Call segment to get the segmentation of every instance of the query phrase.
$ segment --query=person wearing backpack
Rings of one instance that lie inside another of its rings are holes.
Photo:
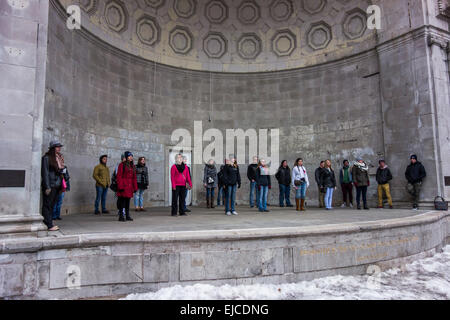
[[[99,159],[99,163],[94,169],[93,174],[93,178],[96,182],[96,190],[95,211],[95,215],[100,215],[99,206],[100,200],[102,207],[102,214],[108,214],[109,212],[106,208],[106,203],[108,188],[110,185],[111,180],[110,179],[110,172],[107,166],[108,155],[102,155]]]
[[[206,196],[207,208],[215,208],[214,203],[214,197],[215,189],[218,185],[218,176],[217,171],[214,160],[212,158],[211,161],[210,159],[206,165],[205,163],[204,174],[203,183],[206,190]]]

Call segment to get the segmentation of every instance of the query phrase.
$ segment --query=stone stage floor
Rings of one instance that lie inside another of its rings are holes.
[[[60,233],[64,235],[71,235],[105,233],[136,233],[190,231],[211,230],[225,230],[267,228],[300,227],[319,225],[329,225],[403,218],[425,213],[430,210],[415,211],[408,209],[379,209],[361,210],[336,208],[331,211],[315,208],[310,208],[305,212],[299,213],[291,208],[269,207],[271,213],[259,213],[257,209],[251,209],[246,206],[237,206],[238,216],[226,216],[222,207],[211,209],[196,207],[189,208],[193,211],[186,217],[170,217],[170,208],[150,208],[145,212],[135,212],[133,208],[130,215],[134,218],[134,222],[118,222],[116,213],[98,216],[91,214],[76,214],[63,216],[63,220],[56,223],[61,229]]]

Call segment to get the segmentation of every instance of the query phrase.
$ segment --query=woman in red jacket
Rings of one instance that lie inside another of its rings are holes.
[[[177,216],[177,207],[179,207],[180,216],[186,216],[184,208],[185,201],[187,188],[188,187],[192,190],[192,184],[189,169],[183,162],[183,156],[180,154],[178,154],[175,159],[176,163],[171,168],[172,199],[172,216]]]
[[[117,170],[117,186],[118,190],[117,192],[119,211],[119,221],[125,222],[126,221],[133,221],[129,213],[130,204],[130,200],[138,189],[137,183],[136,172],[133,160],[133,154],[128,151],[125,154],[126,161],[120,164]]]

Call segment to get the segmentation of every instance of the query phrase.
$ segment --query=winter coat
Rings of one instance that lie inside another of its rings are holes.
[[[405,176],[408,182],[412,184],[418,183],[423,181],[422,180],[426,177],[426,172],[424,167],[421,162],[417,162],[414,164],[410,164],[407,168],[405,174]]]
[[[275,175],[275,176],[277,180],[280,185],[284,185],[286,186],[290,185],[291,181],[291,171],[289,167],[283,168],[285,167],[280,167]]]
[[[387,166],[383,169],[379,167],[377,170],[376,175],[376,180],[378,184],[382,185],[388,183],[393,178],[389,168]]]
[[[251,181],[253,180],[256,181],[256,178],[258,166],[257,164],[250,164],[248,167],[247,172],[247,176],[250,182]]]
[[[216,167],[213,165],[211,166],[207,164],[204,169],[204,174],[203,183],[207,185],[207,188],[216,188],[218,185],[218,176]],[[208,182],[209,178],[212,178],[214,181],[211,183]]]
[[[334,170],[326,168],[325,168],[321,171],[320,180],[320,186],[322,186],[324,188],[335,188],[336,186],[336,180]]]
[[[233,186],[237,184],[240,189],[241,183],[241,178],[239,170],[239,167],[235,167],[232,165],[226,165],[223,170],[223,175],[224,185],[229,186]]]
[[[297,187],[299,186],[295,186],[295,181],[304,179],[304,180],[306,183],[306,187],[308,188],[310,184],[309,185],[309,181],[306,169],[307,168],[303,167],[295,166],[292,171],[292,178],[291,182],[293,187]]]
[[[344,183],[344,169],[343,167],[340,171],[339,181],[341,185],[342,184]],[[353,183],[352,171],[350,167],[346,168],[348,169],[348,176],[349,182],[346,183]]]
[[[321,174],[324,169],[325,168],[319,167],[315,170],[315,180],[318,186],[320,186],[320,178]]]
[[[58,170],[49,165],[49,157],[50,156],[46,155],[42,157],[41,173],[42,185],[43,190],[52,189],[50,188],[60,189],[62,186],[62,173]]]
[[[69,172],[66,166],[65,168],[62,172],[63,177],[66,183],[66,190],[64,191],[70,191],[71,187],[70,186],[70,177]]]
[[[256,181],[258,186],[267,186],[271,188],[271,179],[269,173],[269,168],[266,168],[266,172],[267,173],[263,174],[263,168],[259,167],[258,168],[256,172]]]
[[[225,185],[224,178],[224,171],[225,165],[221,165],[220,169],[217,176],[218,178],[218,187],[223,187]]]
[[[117,182],[117,196],[125,198],[132,198],[134,193],[138,190],[136,175],[136,171],[134,166],[130,167],[125,163],[121,163],[117,170],[117,174],[116,178]]]
[[[148,167],[145,165],[138,164],[136,167],[136,176],[138,187],[140,190],[144,190],[148,188],[149,182],[148,171]]]
[[[355,163],[352,168],[352,177],[356,187],[362,187],[369,186],[370,184],[368,170],[362,170],[360,166]]]
[[[171,169],[171,178],[172,188],[174,188],[178,186],[187,186],[187,182],[191,189],[192,188],[192,184],[190,172],[189,168],[186,164],[182,173],[178,170],[178,169],[176,164],[174,164]]]
[[[106,165],[102,164],[98,164],[94,169],[93,173],[93,177],[96,182],[96,186],[98,187],[107,188],[110,184],[110,173],[109,169]]]

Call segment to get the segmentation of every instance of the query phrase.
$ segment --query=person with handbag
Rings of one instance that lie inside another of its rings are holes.
[[[133,197],[134,193],[138,190],[136,174],[136,170],[133,159],[133,154],[128,151],[124,153],[126,160],[120,164],[117,170],[117,174],[116,178],[117,182],[117,193],[119,208],[119,221],[123,222],[128,221],[133,221],[130,215],[130,202]]]
[[[426,177],[426,172],[424,167],[422,163],[418,161],[417,155],[412,155],[410,158],[410,163],[407,168],[405,174],[407,181],[407,190],[413,198],[413,210],[418,210],[418,206],[423,179]]]
[[[206,198],[207,208],[215,208],[214,203],[214,199],[215,189],[218,185],[218,176],[217,171],[214,160],[210,159],[206,165],[205,163],[204,174],[203,183],[206,190]]]
[[[271,188],[271,184],[270,171],[266,164],[266,162],[264,159],[260,159],[258,168],[256,172],[256,177],[257,187],[259,191],[260,195],[259,204],[259,212],[271,212],[267,208],[267,204],[268,192]]]
[[[145,212],[144,205],[144,201],[143,196],[144,192],[148,189],[149,183],[148,168],[146,165],[146,159],[145,157],[141,157],[138,159],[138,163],[136,167],[136,175],[138,187],[138,191],[136,192],[134,197],[135,211],[140,211]]]
[[[320,184],[326,191],[324,200],[325,202],[325,206],[326,210],[332,210],[332,206],[333,194],[336,189],[336,180],[334,171],[332,168],[331,162],[330,160],[326,160],[324,170],[322,170],[320,178]]]
[[[52,141],[49,145],[49,150],[42,158],[41,173],[43,197],[42,210],[42,214],[44,218],[44,223],[47,227],[49,231],[56,231],[60,230],[59,227],[53,224],[53,212],[57,199],[63,188],[64,170],[66,168],[63,155],[61,153],[62,144],[56,141]]]
[[[100,215],[99,206],[101,200],[102,207],[102,214],[107,214],[110,212],[106,208],[106,202],[108,189],[111,183],[110,176],[110,172],[107,166],[108,156],[103,154],[99,159],[99,163],[94,169],[93,174],[93,178],[96,183],[96,193],[95,208],[94,215]]]
[[[306,192],[309,186],[309,182],[308,175],[306,169],[303,165],[303,158],[299,158],[294,162],[294,167],[292,171],[292,185],[296,192],[296,197],[295,195],[296,203],[296,211],[306,211],[305,202],[306,196]]]
[[[357,160],[354,164],[352,168],[352,174],[353,182],[356,188],[357,193],[356,195],[357,209],[361,211],[361,205],[360,201],[362,196],[364,208],[365,210],[369,210],[367,202],[367,190],[370,185],[369,175],[368,172],[369,168],[367,164],[363,160],[362,158],[357,158]]]
[[[231,158],[227,163],[224,169],[224,182],[226,186],[225,214],[228,216],[234,215],[238,215],[235,209],[235,202],[237,190],[241,187],[241,178],[240,174],[239,167],[235,158]]]
[[[187,216],[184,208],[186,196],[186,192],[187,188],[192,189],[192,183],[190,174],[187,166],[183,161],[183,155],[177,153],[175,160],[175,164],[171,168],[171,173],[170,173],[172,189],[172,207],[171,216],[177,216],[177,209],[180,216]]]

